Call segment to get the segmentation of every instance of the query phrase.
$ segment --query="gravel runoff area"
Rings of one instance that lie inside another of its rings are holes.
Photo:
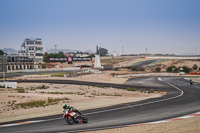
[[[200,116],[196,116],[192,118],[189,118],[181,120],[174,121],[166,123],[153,124],[149,125],[142,125],[127,127],[111,129],[103,130],[94,131],[84,132],[82,133],[199,133],[200,131]]]

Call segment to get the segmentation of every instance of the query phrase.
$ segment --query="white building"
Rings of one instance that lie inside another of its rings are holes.
[[[115,51],[113,51],[113,55],[114,57],[119,56],[121,55]]]
[[[22,55],[29,56],[30,59],[33,59],[34,63],[34,69],[42,68],[43,57],[43,53],[42,40],[39,38],[26,38],[21,46],[21,50],[19,51],[19,55]]]

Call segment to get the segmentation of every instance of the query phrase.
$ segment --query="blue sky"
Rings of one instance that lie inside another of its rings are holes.
[[[115,50],[121,54],[123,45],[124,49],[124,54],[131,54],[145,53],[146,46],[149,53],[172,53],[176,54],[191,53],[195,53],[195,48],[196,46],[199,54],[200,54],[200,0],[0,0],[0,48],[12,48],[19,50],[24,39],[29,37],[36,38],[42,38],[45,52],[48,49],[54,48],[54,44],[58,45],[58,49],[64,48],[62,49],[87,50],[91,50],[95,51],[96,45],[107,48],[111,54]]]

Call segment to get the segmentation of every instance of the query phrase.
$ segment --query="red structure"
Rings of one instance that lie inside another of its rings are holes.
[[[190,75],[200,75],[200,72],[190,72]]]

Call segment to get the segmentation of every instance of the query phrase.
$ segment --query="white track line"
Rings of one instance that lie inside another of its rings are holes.
[[[105,112],[116,110],[124,109],[127,108],[131,108],[139,106],[146,105],[154,103],[156,103],[169,100],[177,98],[182,96],[184,92],[182,90],[175,86],[165,81],[164,81],[160,78],[157,79],[166,83],[175,88],[181,92],[182,93],[174,97],[164,99],[150,102],[140,104],[129,106],[127,106],[119,108],[112,109],[100,111],[89,113],[88,113],[85,115],[92,114],[93,114]]]

